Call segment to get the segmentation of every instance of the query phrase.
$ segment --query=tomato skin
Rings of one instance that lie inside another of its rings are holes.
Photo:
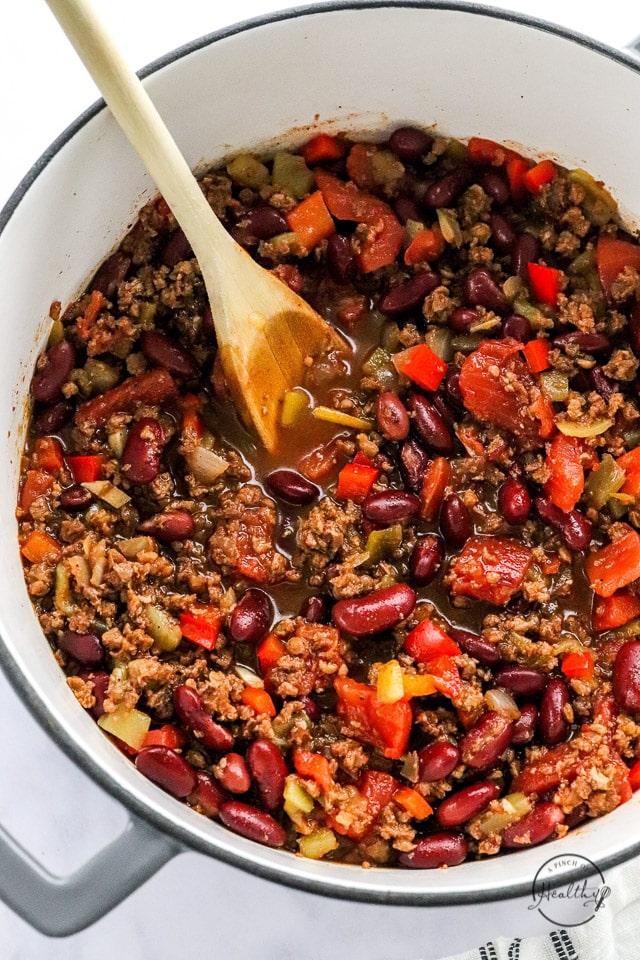
[[[625,240],[621,240],[611,236],[604,235],[599,238],[596,247],[596,264],[601,285],[607,298],[610,302],[613,300],[612,293],[613,284],[626,266],[632,267],[640,272],[640,246]]]
[[[381,750],[388,759],[400,759],[407,750],[413,719],[413,715],[409,702],[402,700],[392,703],[383,703],[378,699],[375,687],[360,683],[349,678],[336,678],[335,687],[338,697],[337,708],[338,715],[359,730],[356,738]]]
[[[582,446],[577,438],[558,433],[551,442],[545,463],[551,474],[545,485],[545,491],[555,506],[566,512],[571,510],[575,507],[583,492],[585,483],[584,478],[584,469],[581,462]]]
[[[466,358],[460,371],[459,383],[465,407],[476,417],[512,434],[526,447],[536,447],[553,429],[553,408],[544,396],[521,354],[522,344],[513,338],[506,338],[502,340],[486,340]],[[514,383],[518,389],[513,389]]]
[[[595,631],[602,632],[621,626],[640,616],[640,598],[626,589],[622,589],[608,597],[597,597],[594,604],[592,615],[592,624]]]
[[[485,536],[474,536],[469,539],[458,556],[453,559],[449,572],[451,593],[455,596],[464,596],[498,605],[504,605],[521,587],[532,560],[531,551],[521,541],[503,537]]]

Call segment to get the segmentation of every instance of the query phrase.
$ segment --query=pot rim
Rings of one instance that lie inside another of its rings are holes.
[[[346,868],[343,882],[298,873],[295,868],[296,859],[292,857],[290,870],[260,857],[263,848],[253,843],[254,855],[232,848],[234,837],[230,834],[231,844],[211,844],[125,787],[79,742],[55,719],[13,656],[0,630],[0,666],[23,702],[52,739],[90,778],[133,813],[163,833],[170,835],[188,848],[245,870],[249,869],[262,878],[320,895],[356,901],[411,906],[468,904],[509,899],[531,893],[531,879],[511,885],[505,879],[479,889],[467,883],[457,890],[394,889],[382,886],[351,885],[354,874]],[[312,15],[352,10],[390,8],[429,9],[470,14],[523,25],[570,41],[640,73],[640,61],[630,53],[615,48],[570,28],[550,23],[535,17],[482,4],[441,0],[326,0],[259,15],[211,32],[186,43],[152,61],[137,72],[143,79],[195,52],[224,39],[270,24]],[[96,116],[108,107],[100,97],[65,128],[35,162],[15,188],[0,211],[0,236],[7,226],[35,181],[66,144]],[[640,837],[636,842],[598,859],[600,870],[613,867],[640,853]],[[587,875],[585,868],[563,873],[548,882],[553,887]],[[407,871],[415,878],[421,871]],[[237,836],[240,847],[247,842]]]

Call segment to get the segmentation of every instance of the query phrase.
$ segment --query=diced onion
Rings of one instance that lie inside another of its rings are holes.
[[[520,716],[520,711],[511,693],[503,688],[498,687],[487,691],[485,695],[485,700],[490,709],[502,715],[510,720],[517,720]]]
[[[199,445],[186,455],[186,460],[189,468],[196,480],[205,484],[210,484],[216,481],[229,467],[229,463],[213,451],[205,448]]]
[[[81,485],[88,490],[95,496],[103,500],[115,509],[119,509],[132,499],[122,490],[107,480],[98,480],[100,481],[84,482]]]
[[[391,660],[381,666],[378,672],[377,681],[377,697],[383,703],[395,703],[402,699],[404,695],[403,675],[401,667],[397,660]]]
[[[237,676],[248,686],[253,687],[264,688],[264,682],[252,669],[240,664],[235,664],[233,669]]]
[[[460,247],[462,243],[462,233],[456,215],[452,210],[443,208],[437,208],[436,212],[440,229],[445,242],[456,247]]]
[[[600,435],[604,433],[613,426],[613,419],[601,418],[587,423],[576,422],[557,419],[556,424],[559,431],[565,435],[580,438],[588,438]]]

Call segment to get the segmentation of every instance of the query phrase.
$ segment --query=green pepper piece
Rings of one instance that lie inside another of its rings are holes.
[[[625,471],[616,462],[610,454],[605,453],[598,468],[592,471],[585,485],[585,497],[590,504],[597,509],[601,509],[622,486],[625,479]]]
[[[398,523],[386,528],[379,530],[373,530],[369,535],[365,547],[365,551],[367,555],[366,566],[373,566],[394,553],[401,546],[403,532],[401,524]]]
[[[274,155],[272,173],[272,181],[275,187],[288,193],[296,199],[301,200],[313,190],[315,183],[314,175],[307,166],[302,156],[284,152],[280,152]]]

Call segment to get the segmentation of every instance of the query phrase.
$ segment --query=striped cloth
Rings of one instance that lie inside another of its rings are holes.
[[[589,921],[571,929],[551,929],[544,935],[532,938],[498,939],[482,946],[454,956],[443,957],[442,960],[640,960],[640,856],[621,867],[607,873],[607,881],[611,889],[611,894],[606,903]]]

